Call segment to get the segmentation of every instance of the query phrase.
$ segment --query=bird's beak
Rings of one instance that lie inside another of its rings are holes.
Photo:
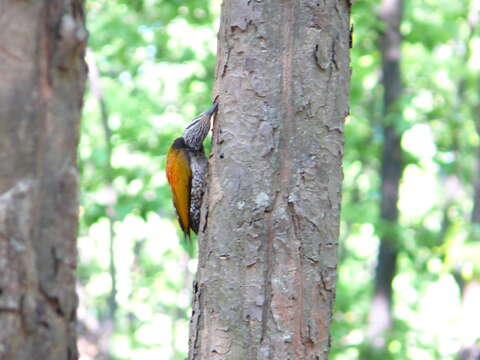
[[[215,102],[210,109],[209,109],[204,113],[210,117],[217,109],[218,108],[218,104],[219,103]]]

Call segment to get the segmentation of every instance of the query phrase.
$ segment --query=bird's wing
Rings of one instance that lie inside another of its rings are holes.
[[[192,174],[190,168],[189,159],[185,149],[175,149],[171,148],[168,152],[167,157],[167,164],[166,168],[167,178],[173,194],[173,201],[177,214],[181,228],[187,237],[189,236],[190,225],[189,220],[190,198],[190,191]]]

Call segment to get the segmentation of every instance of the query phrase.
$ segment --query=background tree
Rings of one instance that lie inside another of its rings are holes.
[[[343,123],[348,111],[349,57],[349,5],[347,1],[313,1],[257,2],[230,1],[223,3],[220,29],[215,92],[220,104],[214,127],[208,196],[201,225],[202,233],[199,238],[199,259],[190,340],[189,359],[226,359],[267,357],[276,359],[327,358],[329,347],[329,327],[335,290],[341,178],[341,158],[343,151]]]
[[[403,88],[400,65],[402,38],[400,32],[403,10],[403,0],[384,0],[381,4],[379,15],[380,19],[385,22],[385,27],[380,38],[380,48],[382,61],[381,76],[383,91],[383,112],[382,116],[383,142],[381,169],[381,190],[379,231],[381,240],[377,258],[375,277],[375,288],[369,316],[369,339],[375,347],[385,346],[384,333],[392,327],[392,283],[395,275],[400,238],[397,230],[399,214],[398,203],[400,184],[404,164],[401,143],[401,133],[403,129],[399,126],[402,113],[402,98]]]
[[[75,292],[76,242],[78,214],[78,175],[76,158],[86,67],[83,58],[87,35],[84,25],[83,1],[46,1],[28,2],[6,1],[0,5],[0,75],[2,79],[0,88],[0,258],[0,358],[12,360],[35,359],[77,359],[76,336],[76,312],[77,298]]]
[[[480,359],[480,346],[478,342],[480,331],[480,313],[477,309],[476,304],[480,303],[480,282],[477,276],[462,274],[461,268],[473,260],[466,254],[455,260],[453,272],[460,288],[461,300],[461,309],[460,322],[462,330],[462,348],[459,355],[460,360],[471,360]],[[480,102],[478,97],[469,96],[470,92],[480,92],[480,74],[467,68],[458,76],[457,97],[455,108],[458,112],[466,112],[472,120],[475,125],[477,136],[480,136]],[[471,221],[469,234],[470,244],[467,243],[467,248],[479,241],[480,211],[480,145],[473,150],[476,155],[474,162],[474,170],[472,175],[473,201],[470,219]],[[467,27],[463,38],[456,39],[459,48],[464,50],[460,52],[466,64],[472,61],[472,50],[469,46],[478,34],[480,28],[479,24],[480,18],[480,5],[472,1],[466,9]],[[458,175],[450,174],[447,188],[451,194],[448,203],[447,209],[451,206],[458,191]],[[445,212],[446,231],[451,223],[448,210]],[[477,253],[477,260],[480,258]]]

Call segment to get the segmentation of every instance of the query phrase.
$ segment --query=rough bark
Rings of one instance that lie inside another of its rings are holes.
[[[17,360],[38,359],[61,360],[77,358],[75,327],[77,297],[75,293],[76,239],[78,203],[78,178],[76,162],[76,148],[78,143],[80,114],[86,69],[83,59],[86,36],[81,0],[20,1],[4,0],[0,4],[0,148],[0,359]]]
[[[343,150],[343,122],[348,112],[349,70],[349,1],[324,0],[247,1],[230,0],[223,3],[219,42],[215,95],[219,98],[220,106],[214,125],[208,191],[202,213],[199,241],[199,264],[194,290],[194,300],[191,324],[189,359],[327,359],[330,344],[329,329],[335,292],[341,185],[341,161]]]
[[[396,227],[398,220],[398,196],[403,167],[401,143],[401,135],[393,123],[388,120],[392,114],[400,114],[398,107],[398,102],[403,90],[400,67],[401,42],[400,25],[402,17],[403,0],[382,0],[380,17],[385,23],[385,30],[381,37],[380,42],[382,57],[382,82],[384,90],[384,126],[383,131],[384,141],[381,170],[381,221],[382,233],[375,278],[375,287],[373,300],[369,317],[369,337],[375,345],[383,345],[382,334],[392,326],[392,282],[395,274],[398,250],[397,245],[397,234]]]

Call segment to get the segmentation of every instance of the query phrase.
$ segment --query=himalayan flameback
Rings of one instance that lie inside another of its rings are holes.
[[[203,142],[210,129],[210,119],[217,109],[218,105],[215,102],[211,108],[196,118],[185,128],[183,136],[175,139],[167,154],[166,173],[167,177],[172,193],[173,201],[176,211],[179,223],[187,239],[190,237],[190,230],[198,234],[200,219],[200,210],[205,187],[206,176],[208,169],[208,161],[204,153]]]

